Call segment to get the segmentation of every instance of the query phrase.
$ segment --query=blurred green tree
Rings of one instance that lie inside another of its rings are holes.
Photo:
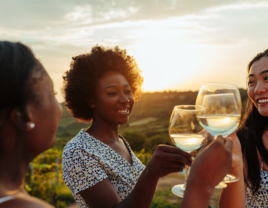
[[[127,131],[123,133],[122,136],[127,140],[131,147],[133,151],[135,151],[140,152],[144,147],[145,143],[147,139],[147,138],[144,134],[137,132],[133,132]]]

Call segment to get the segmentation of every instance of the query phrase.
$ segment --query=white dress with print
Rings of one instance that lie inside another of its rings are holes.
[[[127,162],[122,156],[117,153],[110,147],[87,133],[82,129],[73,139],[68,142],[64,149],[62,157],[63,177],[65,183],[71,191],[77,203],[80,208],[86,208],[88,207],[79,193],[80,192],[89,188],[107,178],[109,179],[116,190],[121,200],[125,199],[133,189],[138,179],[145,167],[135,155],[132,151],[129,145],[125,139],[121,137],[130,152],[132,161],[132,165]]]
[[[263,161],[262,159],[260,174],[261,179],[260,184],[260,186],[257,192],[253,195],[251,194],[252,192],[249,185],[247,187],[246,200],[246,204],[248,208],[267,208],[268,206],[268,171],[264,171],[263,168]],[[250,184],[250,181],[249,182]]]

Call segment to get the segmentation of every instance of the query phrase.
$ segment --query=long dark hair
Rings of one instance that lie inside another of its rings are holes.
[[[247,167],[247,171],[248,179],[247,183],[250,187],[252,191],[252,194],[254,194],[258,191],[260,184],[261,179],[260,176],[260,172],[258,156],[257,149],[264,161],[268,164],[268,152],[265,147],[263,143],[262,136],[264,132],[267,127],[268,122],[267,117],[260,115],[256,107],[250,98],[248,98],[247,103],[243,117],[237,132],[237,135],[241,143],[243,155],[246,161]],[[259,60],[263,57],[268,57],[268,49],[263,52],[256,55],[250,62],[248,66],[248,74],[253,63]]]
[[[35,66],[42,66],[35,58],[31,50],[26,46],[20,43],[14,43],[6,41],[0,41],[0,95],[1,99],[0,106],[0,158],[4,157],[5,148],[3,139],[1,135],[10,114],[14,108],[18,109],[22,116],[22,122],[27,122],[28,116],[26,111],[26,107],[29,102],[33,101],[36,97],[33,90],[32,73],[36,70],[41,68]],[[17,137],[15,146],[16,150],[17,158],[16,164],[18,164],[18,169],[13,177],[15,179],[18,174],[19,169],[19,165],[22,161],[27,162],[28,156],[27,152],[26,132],[23,133],[21,129],[17,127],[16,131]]]

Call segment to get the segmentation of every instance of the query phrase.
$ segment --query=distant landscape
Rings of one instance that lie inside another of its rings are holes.
[[[139,152],[143,147],[147,151],[151,151],[160,143],[171,144],[168,133],[168,129],[169,119],[174,106],[179,105],[187,104],[191,105],[195,104],[196,96],[197,98],[198,91],[164,91],[162,92],[144,93],[139,101],[138,100],[135,104],[128,123],[120,127],[120,133],[127,139],[134,150]],[[88,128],[90,124],[79,122],[71,116],[64,104],[62,102],[63,114],[57,133],[57,140],[56,148],[62,149],[67,142],[72,138],[83,128]],[[245,106],[247,98],[247,93],[245,89],[240,89],[243,106]]]

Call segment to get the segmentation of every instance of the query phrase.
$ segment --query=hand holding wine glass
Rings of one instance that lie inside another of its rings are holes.
[[[213,189],[230,170],[232,163],[231,156],[232,158],[232,142],[229,140],[225,140],[222,136],[218,136],[216,140],[209,144],[196,158],[191,168],[191,172],[189,176],[183,200],[182,201],[181,207],[185,208],[199,207],[208,207],[209,200],[211,196]]]
[[[159,145],[154,152],[151,158],[146,167],[146,170],[151,177],[160,178],[158,177],[163,177],[171,173],[176,172],[182,172],[185,167],[185,165],[189,165],[188,166],[192,164],[191,156],[190,154],[179,149],[175,147],[167,145]]]

